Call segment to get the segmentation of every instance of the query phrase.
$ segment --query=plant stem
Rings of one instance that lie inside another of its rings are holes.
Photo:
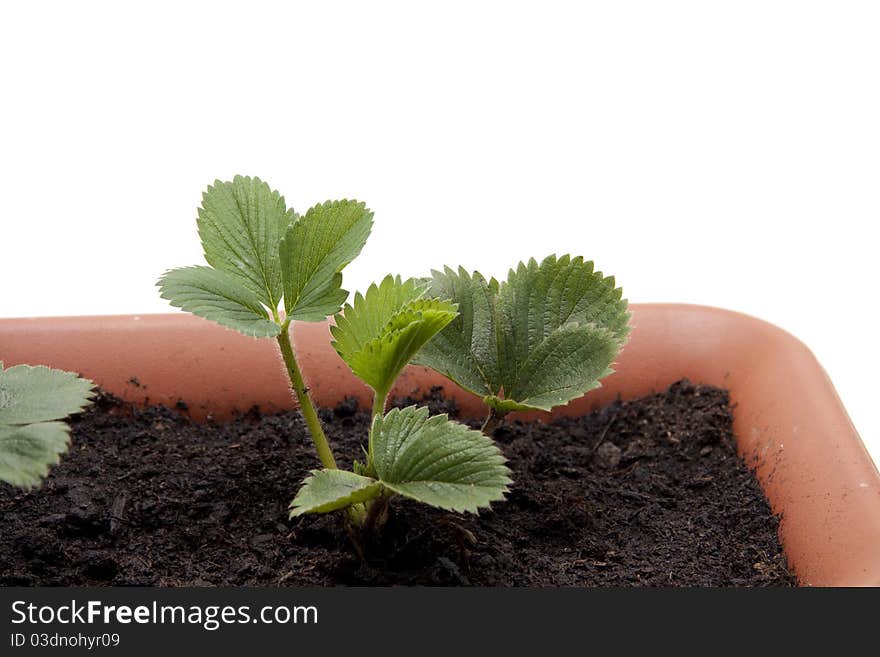
[[[387,492],[383,492],[380,496],[370,501],[366,509],[366,516],[363,522],[363,528],[368,532],[374,532],[382,527],[387,519],[388,505],[391,495]]]
[[[388,392],[382,393],[377,391],[374,395],[373,405],[372,412],[372,417],[374,418],[378,415],[383,417],[385,412],[385,408]]]
[[[502,423],[506,413],[500,413],[494,408],[490,408],[490,411],[485,420],[481,428],[483,434],[491,438],[496,430]]]
[[[289,329],[289,322],[285,322],[282,326],[282,331],[277,338],[293,389],[299,402],[300,410],[307,426],[319,457],[324,467],[328,469],[338,469],[333,454],[306,387],[292,347]]]

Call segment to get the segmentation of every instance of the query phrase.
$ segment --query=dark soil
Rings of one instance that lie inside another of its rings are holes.
[[[477,516],[457,516],[396,499],[382,540],[365,563],[352,552],[338,513],[288,521],[286,507],[308,470],[318,465],[298,413],[263,416],[253,411],[226,425],[201,425],[165,408],[135,409],[104,395],[93,409],[74,419],[72,449],[39,490],[27,493],[0,484],[0,585],[468,585],[601,586],[653,585],[794,586],[777,537],[778,524],[750,470],[736,454],[727,392],[682,381],[665,392],[633,401],[613,404],[582,418],[501,427],[495,436],[510,461],[515,483],[506,501]],[[352,402],[321,414],[342,464],[359,456],[369,417]],[[425,402],[435,411],[454,412],[454,406],[435,390]]]

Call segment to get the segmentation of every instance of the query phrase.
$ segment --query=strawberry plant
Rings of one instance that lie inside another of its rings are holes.
[[[489,409],[483,429],[489,436],[509,412],[520,410],[546,410],[564,404],[599,386],[601,379],[612,371],[611,366],[628,337],[630,316],[621,289],[616,287],[614,279],[594,270],[593,264],[577,257],[551,255],[539,263],[533,259],[510,270],[506,281],[488,280],[478,272],[469,275],[464,269],[433,271],[428,283],[430,297],[448,299],[457,304],[459,314],[415,357],[415,362],[432,368],[466,389],[481,396]]]
[[[373,214],[357,201],[334,201],[316,205],[301,216],[287,207],[284,198],[260,179],[238,176],[231,182],[217,182],[204,193],[197,223],[207,265],[168,270],[159,281],[161,296],[177,307],[253,337],[276,338],[301,412],[324,469],[312,471],[291,504],[291,516],[347,509],[350,524],[357,529],[375,527],[382,523],[389,499],[396,494],[448,510],[473,511],[503,497],[511,480],[498,448],[482,434],[443,416],[428,417],[427,410],[413,407],[385,412],[386,399],[397,376],[427,342],[457,317],[457,306],[445,299],[425,296],[430,288],[424,282],[389,276],[340,310],[348,295],[342,288],[342,269],[359,254],[370,232]],[[334,346],[347,365],[374,390],[373,419],[363,463],[355,462],[352,471],[340,470],[311,400],[291,340],[296,321],[319,322],[336,313],[336,325],[332,330]]]
[[[4,369],[0,361],[0,480],[16,486],[28,488],[37,486],[48,473],[49,466],[58,463],[61,455],[68,450],[70,429],[63,419],[82,410],[91,402],[93,383],[74,374],[41,366],[18,365]]]

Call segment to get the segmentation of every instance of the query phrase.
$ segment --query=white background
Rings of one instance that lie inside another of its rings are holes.
[[[80,2],[2,4],[0,19],[0,317],[169,311],[152,285],[163,269],[202,261],[194,220],[202,189],[215,178],[227,179],[239,172],[266,178],[298,210],[328,198],[356,197],[376,211],[376,227],[363,255],[346,271],[346,288],[358,290],[389,271],[412,276],[447,262],[502,276],[516,260],[555,252],[583,254],[617,277],[631,301],[681,301],[721,306],[756,315],[782,326],[810,345],[829,372],[874,458],[880,461],[880,423],[876,409],[878,358],[876,231],[880,202],[880,4],[869,2],[729,2],[487,3],[267,2]]]

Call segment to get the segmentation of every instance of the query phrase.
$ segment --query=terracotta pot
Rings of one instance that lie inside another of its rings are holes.
[[[558,411],[567,415],[580,415],[619,396],[630,398],[660,390],[682,377],[728,388],[735,404],[735,429],[741,454],[753,465],[775,512],[782,514],[780,535],[790,564],[804,585],[880,585],[880,477],[823,369],[803,343],[778,328],[754,318],[719,309],[682,305],[633,305],[633,337],[604,386]],[[258,404],[265,412],[293,406],[275,341],[250,339],[201,319],[179,314],[161,315],[0,320],[0,359],[8,364],[45,364],[82,373],[113,393],[131,401],[172,405],[183,399],[194,416],[224,418]],[[294,332],[304,371],[316,403],[330,407],[349,395],[369,406],[369,394],[330,347],[327,324],[297,324]],[[485,412],[480,401],[431,371],[411,366],[398,381],[397,394],[442,385],[446,394],[455,397],[465,415],[478,416]]]

